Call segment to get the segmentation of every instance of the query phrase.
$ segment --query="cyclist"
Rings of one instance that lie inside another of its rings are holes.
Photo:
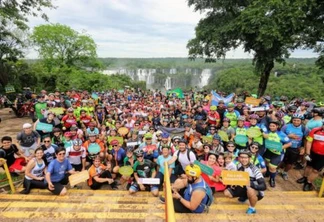
[[[235,197],[239,197],[239,201],[243,202],[248,199],[249,203],[249,207],[246,212],[248,214],[255,214],[256,210],[255,208],[257,201],[261,200],[264,196],[264,190],[266,190],[266,184],[263,176],[258,167],[257,167],[251,163],[251,159],[252,155],[249,150],[240,150],[238,156],[239,154],[239,162],[237,166],[237,170],[240,171],[248,172],[250,177],[250,184],[244,187],[238,186],[232,186],[228,188],[224,191],[225,196],[231,198]]]
[[[292,165],[296,163],[299,157],[300,150],[302,146],[303,142],[303,138],[307,136],[309,132],[309,130],[303,126],[302,125],[302,121],[304,118],[302,114],[300,114],[294,113],[292,117],[292,123],[290,123],[284,126],[281,130],[283,132],[287,135],[291,141],[291,147],[287,149],[286,150],[283,163],[284,161],[285,167],[283,173],[282,171],[282,176],[284,180],[288,180],[288,172],[292,167]]]
[[[263,133],[264,138],[270,140],[269,144],[277,143],[276,144],[276,146],[279,146],[276,150],[273,146],[267,145],[267,140],[265,143],[266,153],[265,151],[264,157],[266,161],[270,176],[270,185],[271,187],[275,187],[275,180],[277,169],[283,158],[284,152],[284,150],[290,147],[291,143],[289,138],[286,134],[281,131],[278,131],[279,123],[278,121],[272,121],[274,120],[270,121],[269,126],[270,132],[268,133]]]

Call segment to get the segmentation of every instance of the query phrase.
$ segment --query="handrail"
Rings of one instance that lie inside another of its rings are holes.
[[[173,200],[171,189],[170,177],[169,172],[169,166],[167,162],[168,161],[165,161],[164,166],[164,187],[165,205],[165,216],[166,222],[175,222],[175,214]]]
[[[322,182],[318,196],[321,198],[323,196],[324,188],[324,178],[323,176]]]
[[[9,182],[9,183],[12,193],[15,193],[15,188],[12,180],[11,175],[8,168],[6,159],[2,158],[0,158],[0,162],[3,164],[7,178],[6,180],[10,181]]]

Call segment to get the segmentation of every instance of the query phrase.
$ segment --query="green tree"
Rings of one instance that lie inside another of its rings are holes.
[[[84,33],[80,33],[76,31],[65,25],[59,24],[48,24],[46,25],[42,25],[35,27],[32,36],[31,34],[31,39],[37,48],[40,56],[48,66],[50,70],[54,66],[58,66],[65,65],[69,67],[74,66],[84,66],[84,64],[97,65],[94,61],[97,57],[96,50],[96,45],[93,39],[88,35]]]
[[[263,95],[266,90],[270,74],[276,62],[281,63],[285,63],[285,59],[289,57],[291,51],[301,47],[315,48],[319,41],[323,41],[323,36],[324,5],[323,1],[311,0],[236,0],[232,1],[214,0],[188,0],[189,6],[194,6],[195,10],[205,12],[205,17],[201,19],[196,28],[196,37],[188,42],[189,57],[193,59],[200,57],[206,57],[206,61],[214,61],[225,56],[229,50],[242,46],[245,52],[253,53],[253,63],[255,67],[255,71],[260,75],[260,79],[258,87],[258,96]]]
[[[27,24],[29,16],[40,16],[46,20],[47,20],[47,16],[42,11],[43,8],[54,8],[50,0],[1,0],[0,3],[0,84],[3,86],[7,85],[10,80],[10,77],[12,69],[10,62],[15,62],[24,55],[22,50],[25,46],[25,37],[24,33],[29,29]]]

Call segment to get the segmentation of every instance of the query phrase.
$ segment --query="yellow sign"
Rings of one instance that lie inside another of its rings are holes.
[[[75,186],[77,184],[84,182],[89,179],[89,175],[88,171],[84,170],[84,171],[79,172],[75,174],[73,174],[70,176],[69,177],[69,182],[71,187]]]
[[[222,180],[223,184],[228,185],[234,185],[245,186],[250,184],[249,172],[237,171],[233,171],[223,170],[221,173]]]
[[[61,107],[55,107],[53,108],[49,108],[49,111],[53,112],[55,115],[59,115],[64,114],[65,109]]]
[[[259,106],[261,101],[261,99],[257,99],[252,97],[246,97],[245,102],[247,104],[255,106]]]
[[[123,137],[119,137],[115,136],[113,137],[109,136],[108,139],[108,141],[109,145],[112,140],[117,140],[121,146],[123,145],[124,141]]]

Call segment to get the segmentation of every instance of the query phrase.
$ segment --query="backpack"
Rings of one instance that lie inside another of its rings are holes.
[[[177,159],[175,163],[175,167],[174,169],[175,175],[180,175],[183,170],[182,167],[181,163],[179,162],[179,158],[180,152],[178,149],[177,158]],[[186,150],[187,152],[187,159],[190,161],[188,162],[192,161],[190,159],[190,152],[193,152],[187,148]]]
[[[209,209],[209,207],[214,201],[214,199],[213,194],[211,189],[203,179],[204,188],[206,192],[207,198],[207,203],[202,205],[206,205],[203,207],[205,207],[204,212],[208,213]],[[197,187],[194,189],[190,189],[192,188],[190,185],[190,188],[189,192],[191,193],[196,189],[203,188],[201,187]]]

